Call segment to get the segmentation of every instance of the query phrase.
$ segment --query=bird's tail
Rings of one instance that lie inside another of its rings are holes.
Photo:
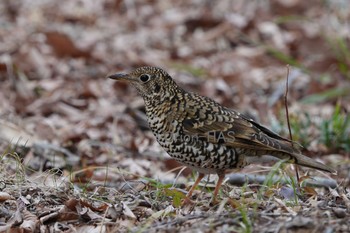
[[[290,154],[286,153],[280,154],[282,153],[277,154],[279,153],[273,154],[272,152],[272,155],[281,159],[290,159],[292,163],[294,163],[303,166],[319,170],[328,172],[336,175],[337,173],[338,172],[334,169],[326,165],[316,161],[300,153]]]
[[[302,154],[293,154],[294,160],[296,164],[312,168],[328,172],[336,175],[337,173],[338,172],[334,169],[326,165],[316,161]]]

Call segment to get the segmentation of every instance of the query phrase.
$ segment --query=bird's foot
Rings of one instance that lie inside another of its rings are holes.
[[[210,206],[214,206],[219,204],[221,202],[217,201],[217,199],[213,196],[210,201],[209,204]]]
[[[181,205],[182,207],[190,205],[194,205],[195,204],[190,198],[186,196],[182,201]]]

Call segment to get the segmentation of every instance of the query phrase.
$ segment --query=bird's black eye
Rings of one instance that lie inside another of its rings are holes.
[[[145,83],[146,82],[150,80],[150,75],[146,74],[142,74],[139,78],[141,81]]]

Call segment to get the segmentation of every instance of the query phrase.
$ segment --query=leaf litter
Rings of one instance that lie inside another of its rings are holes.
[[[248,1],[152,1],[56,1],[3,0],[0,4],[0,20],[3,26],[0,33],[0,232],[169,232],[173,231],[194,232],[345,232],[350,231],[350,203],[349,182],[350,178],[349,137],[350,130],[346,115],[350,110],[348,89],[350,73],[349,42],[349,4],[346,0],[305,2],[296,0]],[[185,88],[213,98],[226,106],[239,110],[287,136],[282,96],[284,91],[286,64],[292,65],[289,104],[293,135],[304,145],[306,155],[323,160],[338,170],[338,177],[302,169],[302,185],[299,190],[295,185],[293,166],[286,166],[274,173],[269,164],[249,166],[239,172],[228,175],[220,193],[220,204],[213,206],[208,205],[216,178],[211,176],[201,183],[193,198],[193,205],[181,207],[181,202],[195,174],[188,169],[184,170],[160,148],[147,126],[142,100],[132,87],[104,79],[108,73],[149,65],[164,67]],[[340,126],[345,129],[338,133]]]

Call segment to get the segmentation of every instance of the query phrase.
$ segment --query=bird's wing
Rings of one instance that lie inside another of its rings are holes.
[[[203,102],[209,101],[213,103],[203,106],[194,104],[192,107],[188,108],[186,116],[183,122],[184,133],[188,135],[195,136],[202,140],[206,140],[215,144],[221,143],[234,148],[242,148],[271,151],[279,151],[292,154],[296,153],[300,153],[298,149],[295,149],[290,140],[284,138],[239,113],[221,106],[212,100],[205,98]]]

